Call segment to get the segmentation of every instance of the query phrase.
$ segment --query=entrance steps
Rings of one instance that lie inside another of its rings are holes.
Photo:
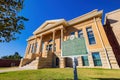
[[[19,68],[23,69],[37,69],[37,67],[38,61],[36,59],[27,64],[22,67]]]

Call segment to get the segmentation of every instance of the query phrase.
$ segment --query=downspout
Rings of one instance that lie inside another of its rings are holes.
[[[110,63],[109,59],[106,48],[105,47],[104,43],[99,30],[98,27],[95,16],[94,19],[94,20],[96,28],[99,34],[98,34],[101,42],[102,44],[102,46],[105,52],[107,62],[110,69],[112,69],[112,67]]]

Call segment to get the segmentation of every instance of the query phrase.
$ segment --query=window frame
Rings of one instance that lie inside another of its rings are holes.
[[[88,27],[86,29],[88,40],[90,45],[92,45],[96,44],[96,41],[93,30],[92,30],[92,26]],[[87,29],[91,29],[90,31]],[[88,34],[91,33],[93,34]],[[94,39],[94,44],[93,42]]]
[[[94,66],[102,66],[102,60],[101,60],[101,57],[99,52],[92,52],[93,63],[94,63]],[[93,56],[97,54],[97,57],[96,58],[98,58],[98,59],[95,59],[95,56]],[[97,62],[99,62],[97,63]],[[96,63],[97,63],[97,64]],[[98,64],[99,63],[99,64]]]
[[[70,36],[73,35],[75,36],[75,32],[71,32],[70,35]]]
[[[82,58],[82,64],[83,66],[89,66],[90,64],[89,64],[88,56],[82,56],[81,58]],[[87,57],[87,59],[85,59],[85,57]],[[86,65],[86,62],[87,62],[87,65]],[[84,58],[84,59],[83,58]]]
[[[76,32],[78,32],[78,38],[83,38],[85,36],[83,35],[83,30],[81,29]],[[81,33],[80,32],[81,31]],[[80,35],[80,36],[79,35]],[[82,36],[81,35],[82,35]],[[81,37],[80,37],[81,36]]]

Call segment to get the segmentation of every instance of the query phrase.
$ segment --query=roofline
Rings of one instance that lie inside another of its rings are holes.
[[[50,23],[54,23],[55,21],[58,22],[56,21],[60,22],[61,20],[65,20],[63,19],[57,19],[53,20],[48,20],[46,21],[36,29],[33,33],[34,34],[38,33],[36,31],[40,29]]]
[[[69,22],[79,18],[81,18],[87,15],[93,13],[95,13],[99,10],[97,9],[94,10],[89,12],[78,17],[72,19],[67,22]]]
[[[119,11],[120,11],[120,9],[119,9],[112,11],[105,14],[104,22],[104,26],[106,24],[106,20],[107,16],[115,13]]]
[[[41,26],[45,26],[45,24],[43,23],[38,29],[33,32],[34,35],[39,34],[50,29],[55,27],[59,25],[64,25],[64,27],[70,26],[84,21],[94,17],[98,16],[102,17],[103,10],[98,11],[97,9],[96,9],[92,11],[83,15],[73,19],[69,21],[67,21],[64,19],[59,19],[58,22],[52,25],[50,25],[52,26],[46,29],[41,30],[40,32],[35,32],[39,29],[40,29]],[[47,22],[48,22],[48,23],[52,21],[54,22],[56,20],[52,20],[48,21],[44,21]]]
[[[52,28],[57,27],[55,26],[62,25],[67,26],[69,24],[65,21],[67,20],[61,19],[61,21],[59,21],[59,22],[52,25],[50,26],[54,26]],[[40,32],[35,33],[34,31],[33,34],[38,34],[44,31],[51,29],[51,28],[52,27],[45,29],[40,31]]]
[[[84,21],[93,17],[95,17],[99,15],[101,16],[99,17],[102,17],[103,11],[103,10],[100,11],[94,10],[86,14],[73,19],[69,21],[68,20],[69,25],[73,25],[80,22]],[[76,19],[77,19],[77,20],[76,21]]]

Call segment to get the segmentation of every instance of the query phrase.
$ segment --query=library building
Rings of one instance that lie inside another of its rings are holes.
[[[32,36],[27,39],[27,45],[25,54],[23,60],[22,58],[19,67],[22,68],[32,69],[49,68],[62,68],[73,67],[72,58],[69,56],[77,56],[76,59],[77,67],[80,68],[102,68],[115,69],[119,69],[120,61],[120,52],[116,52],[120,50],[116,50],[115,52],[114,46],[115,48],[114,42],[108,39],[112,39],[109,34],[113,34],[108,32],[111,30],[109,30],[110,26],[108,26],[108,20],[108,15],[106,15],[105,20],[105,25],[102,24],[102,16],[103,12],[102,10],[98,11],[97,9],[95,10],[94,10],[81,16],[75,18],[71,20],[67,21],[64,19],[48,20],[46,21],[34,31]],[[120,47],[119,45],[118,43],[118,47]]]

